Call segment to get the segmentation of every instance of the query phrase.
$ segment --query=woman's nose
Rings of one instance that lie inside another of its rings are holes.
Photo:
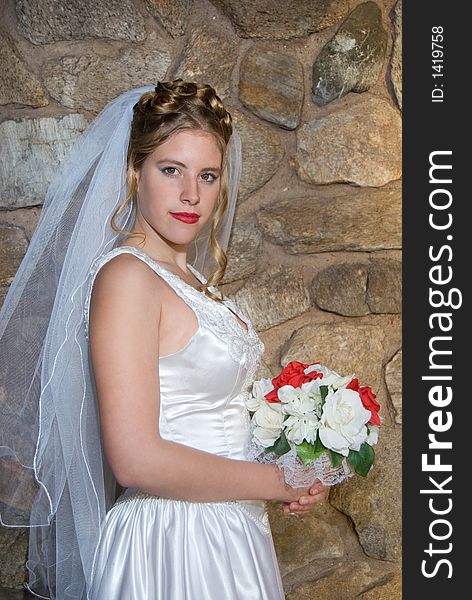
[[[184,178],[184,183],[181,195],[181,200],[191,202],[192,204],[199,202],[200,196],[198,182],[195,178],[191,177]]]

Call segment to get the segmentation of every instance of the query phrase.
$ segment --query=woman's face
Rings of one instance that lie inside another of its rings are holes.
[[[193,241],[212,215],[219,193],[221,181],[221,153],[216,140],[212,134],[199,130],[183,130],[174,134],[145,159],[137,175],[138,186],[137,191],[137,204],[139,219],[144,219],[148,226],[160,236],[173,245],[186,245]]]

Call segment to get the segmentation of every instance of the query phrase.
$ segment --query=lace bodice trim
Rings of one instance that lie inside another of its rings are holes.
[[[235,303],[227,297],[223,295],[223,304],[216,302],[175,274],[164,268],[139,249],[129,246],[118,247],[99,257],[92,264],[89,275],[86,299],[84,305],[84,314],[85,334],[88,339],[89,309],[93,283],[100,268],[111,259],[121,253],[131,253],[143,261],[167,282],[174,290],[194,311],[201,326],[205,326],[221,339],[227,342],[230,356],[236,362],[245,367],[247,371],[242,390],[247,390],[254,380],[254,376],[264,351],[264,345],[255,331],[250,319],[243,315]],[[188,267],[201,283],[206,283],[205,279],[190,263]],[[247,332],[238,321],[236,315],[247,324]],[[211,291],[218,294],[218,290],[213,286],[209,286]]]

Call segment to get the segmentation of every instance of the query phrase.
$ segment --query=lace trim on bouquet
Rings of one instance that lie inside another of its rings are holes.
[[[297,455],[296,448],[292,447],[288,452],[280,456],[274,452],[266,452],[265,449],[255,442],[253,435],[254,426],[252,422],[246,448],[247,454],[247,460],[265,464],[274,464],[283,469],[285,482],[292,487],[311,487],[317,479],[324,485],[329,486],[335,485],[344,481],[352,477],[354,473],[345,458],[338,466],[333,467],[329,455],[325,452],[312,463],[305,465]]]

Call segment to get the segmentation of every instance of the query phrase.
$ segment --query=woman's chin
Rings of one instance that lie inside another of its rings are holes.
[[[182,248],[183,249],[187,247],[194,242],[199,232],[194,232],[193,236],[188,233],[185,235],[173,235],[168,237],[164,237],[168,243],[174,247]]]
[[[198,226],[197,224],[192,225],[184,224],[176,230],[169,232],[169,239],[175,244],[184,246],[194,242],[203,229],[204,223],[202,226],[199,222]]]

